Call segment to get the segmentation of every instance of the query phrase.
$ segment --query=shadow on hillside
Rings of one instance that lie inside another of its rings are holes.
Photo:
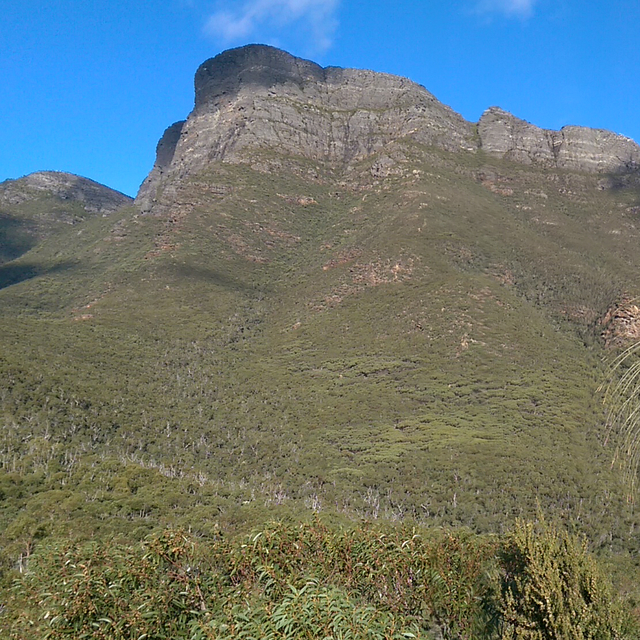
[[[66,271],[75,266],[75,263],[68,261],[51,266],[46,266],[35,263],[25,263],[15,264],[11,263],[0,265],[0,290],[36,277]]]
[[[640,204],[640,169],[634,170],[626,170],[607,174],[606,177],[608,182],[605,188],[607,188],[614,192],[628,191],[634,194],[637,201],[636,204]]]
[[[24,222],[9,215],[0,213],[0,264],[13,260],[30,250],[36,243],[37,241]]]
[[[170,267],[171,271],[176,275],[182,278],[203,282],[224,288],[231,291],[236,291],[245,293],[256,291],[256,287],[246,282],[211,268],[201,266],[187,263],[175,264]],[[267,292],[270,288],[261,286],[260,291]]]

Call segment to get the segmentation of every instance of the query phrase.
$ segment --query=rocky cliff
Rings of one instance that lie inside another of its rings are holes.
[[[182,177],[200,171],[213,161],[237,162],[254,159],[256,151],[274,149],[280,153],[347,166],[352,162],[390,147],[408,137],[416,142],[453,151],[477,149],[474,126],[438,100],[422,87],[404,78],[368,71],[332,67],[324,68],[275,48],[258,44],[227,51],[202,64],[195,75],[195,107],[186,121],[174,124],[166,131],[159,144],[156,164],[151,174],[142,186],[137,201],[145,209],[150,209],[157,189],[167,176]]]
[[[631,140],[607,131],[565,126],[561,131],[546,131],[525,122],[498,108],[489,108],[475,126],[441,103],[423,87],[405,78],[370,71],[320,66],[269,46],[250,45],[224,52],[202,64],[195,75],[195,106],[188,118],[169,127],[158,145],[156,164],[139,191],[137,202],[143,211],[151,211],[162,186],[199,172],[215,161],[256,163],[262,152],[271,152],[325,162],[346,170],[359,159],[384,151],[386,158],[402,159],[406,142],[457,152],[485,153],[523,163],[589,172],[614,172],[640,168],[640,148]]]
[[[605,130],[573,126],[565,126],[560,131],[544,130],[524,121],[497,107],[492,107],[483,114],[478,124],[481,148],[487,153],[522,163],[529,164],[537,163],[545,166],[580,171],[606,173],[640,169],[640,147],[632,140]]]

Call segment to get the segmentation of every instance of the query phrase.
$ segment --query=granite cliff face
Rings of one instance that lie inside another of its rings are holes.
[[[517,162],[585,172],[618,172],[640,168],[640,148],[631,140],[606,131],[577,127],[565,127],[559,131],[545,131],[496,108],[487,109],[476,126],[440,102],[423,87],[405,78],[369,71],[320,66],[269,46],[251,45],[224,52],[202,64],[195,75],[195,107],[186,121],[177,122],[166,130],[158,146],[155,166],[138,193],[137,202],[144,212],[152,209],[163,187],[172,190],[175,181],[198,173],[214,162],[248,162],[259,168],[259,158],[269,152],[328,163],[345,171],[362,158],[384,153],[383,163],[402,161],[406,143],[439,148],[450,152],[485,153]]]

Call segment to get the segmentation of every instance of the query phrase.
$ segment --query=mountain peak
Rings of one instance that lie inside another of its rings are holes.
[[[379,153],[403,155],[403,147],[407,141],[450,151],[475,150],[474,127],[451,109],[440,102],[423,87],[405,78],[371,71],[330,67],[325,68],[276,48],[263,45],[249,45],[224,52],[202,64],[195,75],[195,108],[184,123],[177,123],[167,130],[158,147],[158,157],[153,171],[141,188],[137,201],[146,212],[153,207],[153,198],[161,183],[170,178],[196,174],[215,162],[246,162],[257,167],[262,153],[329,164],[342,170],[367,157]]]
[[[195,108],[202,107],[223,96],[237,92],[240,87],[247,86],[269,88],[278,84],[293,83],[301,85],[307,82],[322,82],[326,79],[324,69],[315,63],[294,56],[283,50],[268,45],[252,44],[225,51],[201,64],[195,75]]]
[[[525,164],[537,164],[548,167],[589,172],[603,173],[637,170],[640,166],[640,148],[633,140],[606,130],[575,126],[566,126],[557,131],[543,129],[527,122],[496,106],[486,109],[477,125],[482,149],[489,154]]]
[[[112,213],[120,207],[130,203],[132,199],[128,196],[90,179],[70,173],[58,171],[38,171],[14,180],[10,180],[0,183],[0,203],[13,204],[35,199],[45,194],[49,194],[61,201],[77,202],[88,212],[104,214]]]
[[[570,126],[557,131],[544,130],[518,118],[498,107],[488,108],[476,126],[439,101],[423,87],[405,78],[371,71],[320,66],[271,46],[253,44],[226,51],[204,62],[195,74],[195,106],[188,118],[169,127],[158,145],[156,164],[141,188],[136,201],[143,211],[151,211],[163,185],[173,192],[172,181],[198,174],[217,162],[245,163],[265,171],[275,162],[279,168],[301,159],[324,165],[334,171],[348,171],[359,162],[371,156],[373,165],[379,160],[389,166],[396,164],[419,149],[431,148],[452,152],[477,153],[481,148],[486,154],[525,164],[535,164],[550,168],[601,173],[635,171],[640,165],[640,147],[631,140],[607,131]]]
[[[40,171],[15,179],[10,179],[0,183],[0,270],[5,262],[18,258],[43,240],[56,234],[68,227],[90,218],[109,215],[133,201],[130,197],[89,179],[68,173],[56,171]],[[16,282],[12,274],[22,273],[19,267],[15,272],[10,269],[4,271],[4,277],[0,277],[0,290],[9,282]]]

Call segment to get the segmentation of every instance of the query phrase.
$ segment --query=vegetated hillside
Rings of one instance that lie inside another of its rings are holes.
[[[112,213],[125,204],[130,203],[132,199],[125,195],[88,179],[62,172],[44,171],[31,174],[16,180],[8,180],[0,185],[0,264],[14,259],[30,249],[41,240],[54,234],[61,229],[97,215],[106,215]],[[7,284],[6,272],[2,284]]]
[[[346,74],[349,93],[331,79],[331,94],[355,102],[349,118],[377,119],[392,133],[382,146],[369,128],[371,144],[346,155],[309,151],[327,122],[347,113],[339,101],[321,112],[322,91],[309,98],[315,71],[294,82],[277,66],[277,78],[243,83],[218,103],[205,100],[159,147],[159,160],[136,205],[78,222],[0,267],[24,274],[17,280],[5,279],[0,294],[1,379],[0,510],[5,565],[13,566],[48,535],[141,537],[159,526],[179,524],[205,536],[222,526],[243,527],[266,518],[318,512],[340,519],[416,520],[427,525],[464,525],[481,532],[498,531],[538,508],[575,524],[600,548],[622,557],[635,549],[636,515],[625,478],[626,453],[615,429],[609,429],[599,387],[608,380],[607,362],[638,333],[633,299],[637,296],[640,179],[632,164],[604,170],[524,160],[505,147],[482,149],[475,128],[404,81],[384,76],[385,87],[426,101],[420,126],[460,127],[455,149],[442,136],[414,135],[400,103],[383,106],[354,98],[375,85],[376,73]],[[289,115],[308,103],[313,114],[297,126],[309,133],[299,154],[291,144],[277,145]],[[255,110],[271,128],[267,143],[256,145],[261,129],[252,118],[239,130],[235,113],[253,94]],[[225,141],[230,154],[208,155],[204,123],[215,124],[210,140]],[[188,151],[198,132],[201,147],[193,163]]]

